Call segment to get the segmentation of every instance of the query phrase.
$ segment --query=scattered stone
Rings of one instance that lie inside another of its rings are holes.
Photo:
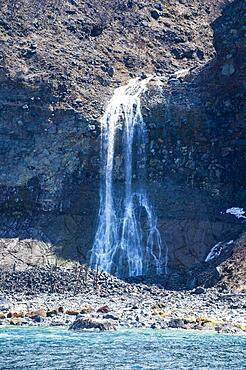
[[[204,289],[201,285],[192,291],[167,291],[161,286],[145,283],[138,279],[130,283],[119,279],[106,273],[97,274],[97,286],[95,286],[96,272],[88,268],[86,286],[83,282],[83,273],[81,277],[81,287],[78,281],[78,270],[70,270],[59,268],[53,270],[37,268],[20,273],[13,272],[9,275],[5,274],[5,280],[0,281],[0,288],[13,286],[18,289],[7,295],[7,290],[0,292],[7,297],[10,309],[2,312],[1,321],[5,325],[9,325],[10,320],[20,319],[20,325],[41,326],[72,326],[73,322],[79,319],[84,323],[81,327],[90,330],[106,330],[108,326],[99,328],[95,324],[109,322],[123,328],[154,328],[158,329],[173,328],[204,330],[214,330],[214,326],[219,326],[222,320],[234,326],[241,320],[243,310],[246,306],[244,293],[235,295],[221,293],[222,280],[213,288]],[[50,281],[56,285],[58,292],[50,292]],[[31,280],[31,284],[32,289],[28,288]],[[73,294],[76,287],[77,293]],[[246,327],[242,324],[242,328]]]
[[[38,52],[34,49],[25,49],[27,50],[23,50],[23,57],[24,57],[28,59],[29,59],[37,53]]]
[[[100,313],[107,313],[111,311],[112,310],[108,307],[110,306],[104,305],[106,306],[103,306],[99,308],[98,308],[97,312]]]
[[[148,77],[146,73],[142,72],[141,73],[139,77],[141,77],[139,78],[143,80],[147,78]]]
[[[81,314],[85,314],[90,313],[94,310],[93,309],[92,305],[88,304],[85,304],[82,308],[80,312]]]
[[[160,13],[155,9],[153,10],[151,10],[150,14],[152,18],[156,20],[160,17]]]
[[[17,318],[13,318],[15,319],[11,319],[9,322],[10,325],[15,325],[16,326],[21,324],[21,320]]]
[[[42,317],[46,317],[47,315],[47,313],[45,309],[38,309],[36,310],[27,312],[26,315],[26,317],[30,317],[31,318],[39,316]]]
[[[67,310],[66,309],[65,314],[73,316],[76,316],[80,314],[80,311],[78,310]]]
[[[47,317],[57,316],[56,315],[58,314],[58,310],[54,309],[55,310],[48,310],[47,313]]]
[[[5,298],[1,297],[0,298],[0,311],[6,311],[10,308],[10,304],[9,303]]]
[[[113,76],[115,72],[115,71],[113,67],[108,65],[104,65],[100,68],[105,72],[111,77],[113,77]]]
[[[113,314],[106,314],[102,317],[107,320],[113,320],[118,321],[121,319],[119,317]]]
[[[197,57],[201,60],[204,60],[205,56],[205,54],[203,50],[198,48],[197,47],[196,53]]]
[[[230,324],[223,324],[219,325],[215,327],[215,331],[218,333],[223,333],[234,334],[241,333],[242,331],[241,329],[237,327]]]
[[[188,59],[192,59],[194,58],[194,54],[196,50],[188,47],[184,49],[185,48],[176,47],[178,48],[172,48],[171,51],[175,58],[178,59],[182,59],[186,58]]]
[[[23,318],[25,317],[25,313],[23,311],[17,312],[13,311],[15,312],[8,312],[7,314],[7,318]]]
[[[163,5],[161,3],[157,3],[155,4],[154,5],[155,9],[158,9],[156,10],[162,11],[163,9]]]
[[[91,35],[92,37],[96,37],[101,35],[103,31],[103,27],[99,25],[95,25],[91,30],[90,36]]]
[[[43,320],[44,322],[44,317],[37,315],[32,316],[30,317],[34,322],[41,323]]]

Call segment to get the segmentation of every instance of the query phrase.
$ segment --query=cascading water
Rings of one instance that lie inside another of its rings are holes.
[[[140,96],[146,89],[148,83],[153,77],[142,79],[133,79],[125,86],[117,88],[107,107],[101,122],[101,145],[102,179],[100,191],[100,205],[98,219],[98,227],[91,253],[90,264],[92,268],[96,268],[120,276],[137,276],[147,274],[159,274],[163,272],[162,266],[166,266],[167,256],[162,257],[161,248],[161,238],[157,226],[157,220],[147,195],[147,190],[145,186],[146,156],[145,146],[146,142],[146,127],[142,116]],[[115,179],[114,170],[118,162],[121,162],[120,157],[124,163],[121,183]]]

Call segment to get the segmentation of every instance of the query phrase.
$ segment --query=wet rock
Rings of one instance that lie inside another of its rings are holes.
[[[215,329],[217,333],[223,333],[234,334],[241,333],[242,331],[241,329],[237,327],[230,324],[223,324],[215,326]]]
[[[191,292],[194,294],[202,294],[206,293],[206,289],[202,287],[198,287],[196,288]]]
[[[196,54],[198,58],[198,59],[203,60],[205,59],[205,53],[202,49],[198,48],[197,47]]]
[[[168,321],[168,327],[173,328],[184,328],[185,325],[184,320],[180,319],[172,319]]]
[[[42,316],[36,315],[32,315],[34,316],[30,316],[30,317],[34,322],[39,323],[43,322],[44,321],[44,317]]]
[[[53,321],[50,323],[50,326],[55,327],[61,327],[65,325],[65,322],[61,320],[58,319]]]
[[[139,78],[143,80],[147,78],[148,76],[146,73],[142,72],[141,73],[139,77],[141,77]]]
[[[77,331],[84,330],[96,330],[103,331],[116,330],[116,326],[114,322],[107,320],[101,320],[90,318],[77,318],[79,319],[75,320],[69,328],[71,330]]]
[[[150,14],[153,19],[157,20],[160,16],[159,10],[158,12],[156,9],[152,9],[154,10],[151,10]]]
[[[107,320],[112,320],[119,321],[120,320],[119,316],[112,314],[106,314],[102,316],[104,317],[103,318]]]
[[[101,35],[103,31],[103,27],[99,25],[96,25],[92,27],[90,35],[93,37],[96,37]]]

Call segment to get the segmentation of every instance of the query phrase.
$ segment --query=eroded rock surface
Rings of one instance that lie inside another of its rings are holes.
[[[145,118],[148,126],[148,177],[150,194],[158,216],[162,239],[167,246],[170,272],[184,272],[204,261],[211,248],[220,241],[235,240],[245,229],[245,223],[228,214],[223,214],[228,207],[245,205],[245,109],[243,105],[245,90],[245,30],[243,25],[244,1],[236,0],[226,6],[222,16],[213,23],[215,52],[212,43],[212,29],[209,24],[218,16],[225,1],[167,1],[160,10],[147,1],[135,2],[115,2],[113,7],[105,0],[104,8],[95,2],[64,3],[63,7],[51,1],[44,10],[31,7],[28,2],[11,7],[9,2],[3,1],[0,29],[1,34],[0,105],[0,143],[1,185],[0,200],[2,245],[9,245],[14,240],[37,240],[37,254],[42,254],[42,243],[51,246],[51,255],[87,261],[95,232],[98,206],[100,133],[99,120],[103,108],[114,88],[142,72],[163,75],[163,89],[152,86],[143,101]],[[17,242],[18,246],[28,258],[33,258],[26,242]],[[121,182],[120,157],[114,175]],[[4,263],[16,264],[12,257],[7,256]],[[109,8],[106,19],[104,11]]]

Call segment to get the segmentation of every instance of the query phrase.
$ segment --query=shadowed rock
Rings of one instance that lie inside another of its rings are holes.
[[[107,320],[101,320],[90,318],[79,318],[74,321],[74,323],[68,328],[71,330],[79,331],[82,330],[96,330],[103,331],[116,330],[116,326],[114,322]]]

